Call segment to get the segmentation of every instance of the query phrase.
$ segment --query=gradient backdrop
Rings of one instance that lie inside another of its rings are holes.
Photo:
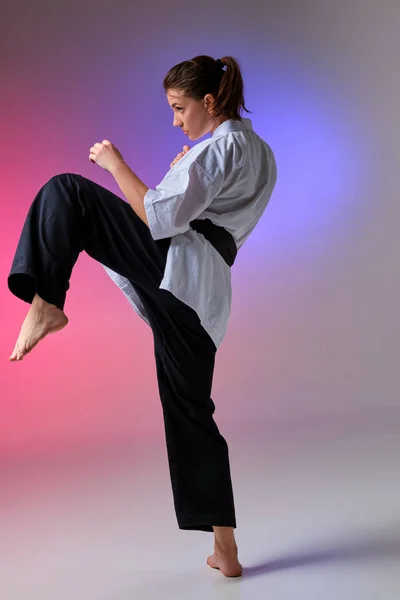
[[[83,254],[74,270],[65,310],[70,320],[68,328],[42,342],[21,364],[7,362],[28,306],[8,293],[7,276],[26,213],[38,189],[55,173],[78,172],[119,193],[111,175],[88,162],[88,150],[94,142],[110,139],[142,180],[152,188],[160,181],[187,139],[172,124],[172,113],[163,94],[162,81],[170,67],[197,54],[233,55],[241,62],[245,84],[245,98],[255,130],[273,147],[278,165],[278,184],[262,220],[239,254],[233,273],[234,295],[230,328],[218,354],[213,394],[217,422],[229,441],[240,435],[265,436],[300,430],[323,435],[360,422],[374,427],[399,420],[398,375],[399,339],[399,124],[400,86],[398,73],[400,6],[396,0],[335,0],[228,1],[192,3],[67,0],[52,1],[2,0],[0,40],[1,209],[0,232],[0,461],[9,461],[110,447],[134,440],[163,440],[163,424],[156,383],[151,332],[99,265]]]

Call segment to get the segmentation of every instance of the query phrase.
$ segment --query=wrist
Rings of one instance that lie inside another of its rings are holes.
[[[120,160],[122,161],[118,161],[110,170],[110,172],[115,178],[118,174],[118,173],[122,172],[127,169],[129,169],[128,165],[124,162],[126,161]]]

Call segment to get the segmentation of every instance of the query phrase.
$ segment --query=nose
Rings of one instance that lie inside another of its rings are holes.
[[[174,116],[173,122],[173,126],[175,127],[179,126],[179,127],[183,126],[182,122],[178,119],[175,117]]]

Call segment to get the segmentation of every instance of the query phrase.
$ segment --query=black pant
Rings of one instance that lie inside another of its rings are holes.
[[[213,418],[215,406],[210,396],[216,351],[215,345],[202,326],[196,312],[167,291],[159,289],[164,271],[170,238],[154,241],[148,228],[135,213],[129,204],[111,192],[80,175],[64,174],[54,177],[39,191],[31,206],[25,222],[7,284],[11,292],[26,302],[31,302],[36,293],[48,302],[63,309],[72,269],[81,251],[85,251],[96,260],[128,279],[135,289],[145,308],[153,333],[159,390],[163,411],[167,449],[174,502],[178,524],[181,529],[213,531],[212,526],[236,526],[234,503],[227,445]]]

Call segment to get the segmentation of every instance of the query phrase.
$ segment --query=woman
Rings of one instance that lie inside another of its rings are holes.
[[[213,134],[190,149],[186,146],[173,162],[170,170],[155,190],[150,189],[134,174],[112,143],[107,140],[90,147],[89,159],[112,174],[128,202],[80,175],[64,174],[52,178],[37,194],[26,219],[8,280],[10,292],[31,305],[10,360],[19,361],[44,337],[65,327],[68,320],[63,310],[72,270],[80,252],[84,250],[103,265],[138,313],[150,326],[153,333],[158,382],[163,411],[168,458],[178,528],[215,532],[214,553],[206,562],[227,576],[238,576],[242,574],[234,533],[236,522],[227,444],[213,418],[215,406],[210,396],[216,351],[224,337],[229,317],[231,298],[230,269],[237,252],[258,222],[271,196],[276,180],[276,166],[272,150],[253,130],[251,121],[240,116],[241,109],[245,110],[242,78],[238,62],[230,56],[218,61],[208,56],[199,56],[174,66],[165,77],[164,90],[174,114],[173,125],[182,129],[189,139],[196,140],[208,133]]]

